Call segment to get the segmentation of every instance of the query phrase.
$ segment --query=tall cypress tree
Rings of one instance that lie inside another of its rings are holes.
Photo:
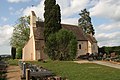
[[[45,9],[44,17],[45,19],[44,24],[45,30],[44,30],[45,46],[45,53],[53,60],[59,59],[62,60],[68,60],[69,58],[73,59],[75,57],[77,49],[76,46],[77,48],[77,41],[74,35],[70,32],[66,30],[62,30],[61,27],[61,18],[60,7],[57,3],[56,5],[56,0],[45,0],[44,5],[45,3],[45,6],[44,11]]]
[[[85,9],[80,11],[82,12],[79,14],[81,17],[78,21],[78,24],[81,28],[82,26],[83,31],[88,34],[91,34],[91,32],[93,36],[95,34],[91,20],[90,13]]]
[[[58,4],[56,4],[56,0],[45,0],[44,5],[45,3],[45,6],[44,11],[45,9],[44,17],[45,19],[44,24],[45,28],[44,33],[45,40],[46,42],[47,38],[49,35],[59,31],[61,28],[61,19],[60,8]]]
[[[44,13],[45,23],[49,23],[47,22],[51,19],[50,18],[49,16],[51,11],[53,7],[56,3],[56,1],[54,0],[45,0],[44,5],[46,6],[44,8],[45,12]]]
[[[16,48],[14,47],[11,48],[11,53],[12,59],[15,59],[16,55]]]

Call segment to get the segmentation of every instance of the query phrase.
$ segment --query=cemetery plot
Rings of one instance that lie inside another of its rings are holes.
[[[30,71],[30,76],[28,77],[33,78],[38,79],[36,78],[41,79],[55,76],[55,74],[48,70],[42,67],[38,67],[35,65],[30,64],[20,61],[19,60],[19,65],[22,71],[22,76],[20,77],[25,78],[26,78],[26,69],[29,69]]]

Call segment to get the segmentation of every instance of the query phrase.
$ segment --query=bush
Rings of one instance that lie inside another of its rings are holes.
[[[17,53],[16,59],[17,58],[18,59],[22,59],[22,53]]]
[[[76,57],[77,47],[77,41],[75,35],[70,31],[66,31],[68,30],[61,29],[60,31],[55,34],[51,34],[48,38],[47,43],[46,41],[46,46],[45,51],[52,60],[71,60],[75,58]]]
[[[18,61],[20,60],[16,59],[12,60],[14,59],[10,59],[7,61],[9,65],[16,65],[17,66],[18,65]]]

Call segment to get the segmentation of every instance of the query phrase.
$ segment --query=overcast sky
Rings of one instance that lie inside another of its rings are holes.
[[[96,38],[98,41],[98,45],[101,46],[120,46],[120,0],[57,0],[57,2],[60,6],[61,7],[61,11],[62,23],[70,24],[75,25],[79,24],[78,23],[78,19],[81,17],[78,15],[85,7],[90,13],[90,15],[92,19],[92,23],[95,30],[95,34]],[[0,54],[10,54],[10,49],[9,40],[12,34],[13,28],[12,26],[14,25],[18,18],[24,15],[29,15],[31,10],[34,10],[37,15],[38,16],[43,20],[44,20],[43,16],[44,10],[44,0],[0,0]],[[34,7],[31,6],[34,5]]]

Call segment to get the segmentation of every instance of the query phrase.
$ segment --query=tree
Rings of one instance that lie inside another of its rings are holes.
[[[116,54],[120,54],[120,46],[114,46],[110,47],[106,46],[102,46],[104,47],[99,48],[99,52],[110,54],[110,53],[115,52]]]
[[[68,30],[60,29],[62,30],[58,30],[60,31],[54,34],[52,34],[48,37],[48,41],[46,42],[47,48],[46,46],[46,51],[49,51],[47,52],[49,57],[53,60],[71,60],[75,58],[76,57],[77,47],[77,41],[75,35],[70,31],[66,31]]]
[[[45,3],[44,1],[45,6],[44,11],[45,9],[44,17],[45,19],[44,24],[45,30],[44,30],[45,46],[45,53],[53,60],[67,60],[75,58],[77,49],[77,42],[76,38],[73,33],[66,30],[62,30],[61,27],[62,29],[61,24],[61,18],[60,7],[57,3],[56,5],[56,0],[45,0]]]
[[[90,13],[85,9],[80,11],[82,12],[79,14],[81,16],[79,20],[78,19],[78,24],[81,28],[82,26],[83,31],[87,34],[91,34],[91,32],[93,36],[95,34],[91,20],[90,15]]]
[[[56,34],[50,34],[46,42],[45,51],[45,53],[51,58],[49,59],[56,60],[57,59],[56,54],[57,56],[57,47]]]
[[[60,8],[58,4],[56,4],[56,0],[45,0],[44,5],[45,3],[45,9],[44,7],[45,12],[44,15],[45,21],[44,22],[45,28],[44,33],[45,41],[46,43],[47,38],[49,35],[59,31],[61,28],[61,17]]]
[[[73,32],[66,30],[62,29],[57,33],[56,34],[57,47],[58,46],[59,59],[64,60],[71,60],[75,58],[76,57],[77,49],[77,41],[76,37],[73,33]]]
[[[30,17],[24,16],[26,17],[23,17],[19,18],[17,23],[14,27],[13,33],[11,38],[10,41],[10,45],[16,48],[17,55],[22,54],[22,49],[27,41],[29,40],[29,27],[30,21]],[[20,57],[21,57],[21,56],[20,55]]]
[[[18,59],[22,59],[22,48],[24,47],[21,47],[17,48],[17,53],[16,58]]]
[[[12,59],[15,59],[16,55],[16,48],[14,47],[11,48],[11,53]]]

